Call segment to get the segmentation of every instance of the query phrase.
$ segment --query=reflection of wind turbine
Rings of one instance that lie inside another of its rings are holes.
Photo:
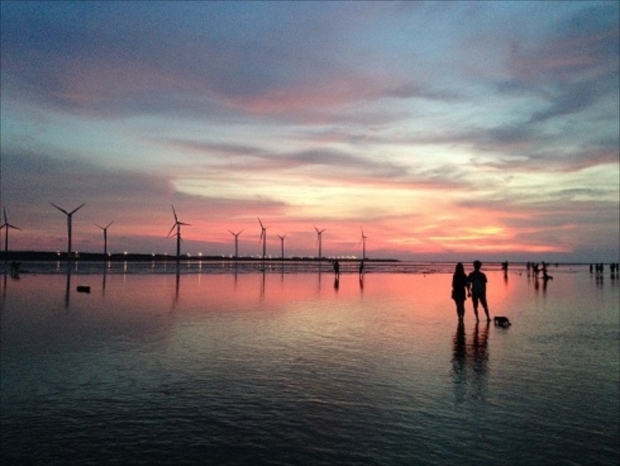
[[[278,235],[279,239],[280,237],[281,245],[281,259],[284,259],[284,240],[286,236],[287,235],[280,236],[282,235]]]
[[[50,204],[62,212],[67,216],[68,240],[67,259],[70,260],[71,258],[72,233],[72,215],[85,205],[85,203],[82,204],[70,212],[69,212],[62,208],[52,203]]]
[[[184,223],[179,221],[175,210],[173,205],[172,209],[175,221],[168,234],[167,237],[173,236],[177,237],[176,249],[176,253],[177,263],[180,259],[180,251],[181,231],[180,233],[181,226],[190,226],[190,224]],[[176,233],[174,234],[172,233],[176,227]]]
[[[261,232],[259,240],[260,243],[262,240],[262,250],[263,250],[262,254],[263,260],[265,259],[266,255],[266,231],[268,227],[265,227],[262,222],[260,218],[258,218],[259,223],[261,227]]]
[[[234,231],[228,230],[235,238],[235,243],[234,241],[235,247],[235,253],[234,258],[237,259],[238,257],[238,237],[243,231],[244,230],[240,230],[240,231],[236,233],[232,232]]]
[[[107,226],[103,227],[97,224],[94,224],[98,227],[103,230],[104,242],[104,257],[107,256],[107,230],[111,224],[115,221],[111,221]]]
[[[362,259],[365,260],[366,258],[366,242],[367,236],[364,235],[363,229],[361,229],[361,235],[360,242],[362,245],[363,252]]]
[[[4,207],[3,212],[4,218],[4,222],[0,227],[0,231],[2,228],[6,228],[5,237],[5,254],[8,253],[8,245],[9,229],[12,228],[17,230],[21,230],[22,229],[9,223],[7,219],[6,209]]]
[[[318,259],[322,258],[322,234],[325,230],[326,229],[319,230],[316,226],[314,227],[317,233],[318,254]]]

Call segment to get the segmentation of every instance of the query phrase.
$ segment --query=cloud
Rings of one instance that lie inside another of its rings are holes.
[[[569,84],[606,75],[618,75],[619,35],[617,20],[618,14],[618,5],[611,2],[604,2],[592,7],[581,8],[564,20],[557,21],[550,33],[544,40],[527,43],[525,40],[521,43],[514,42],[509,56],[508,67],[512,75],[523,82],[537,85],[555,83]]]
[[[202,177],[204,185],[209,185],[209,180],[220,182],[227,178],[232,184],[236,179],[239,183],[252,182],[250,176],[255,176],[278,183],[288,184],[305,183],[307,179],[312,178],[314,183],[338,186],[362,186],[379,189],[457,189],[469,186],[463,171],[447,165],[441,165],[431,168],[425,166],[415,167],[414,163],[397,162],[379,155],[375,157],[329,148],[320,148],[276,153],[254,146],[205,142],[188,139],[159,139],[161,144],[183,151],[190,150],[194,155],[190,157],[189,167],[178,172],[178,179]]]
[[[321,112],[360,102],[369,102],[385,99],[415,99],[445,100],[455,97],[454,91],[413,84],[407,76],[396,76],[347,63],[348,57],[357,56],[358,51],[348,49],[350,43],[340,39],[356,29],[356,20],[367,16],[359,6],[350,9],[333,5],[311,8],[287,5],[276,8],[278,15],[289,16],[289,21],[275,22],[269,16],[274,8],[263,2],[256,7],[189,2],[174,8],[165,3],[147,6],[139,4],[48,5],[44,12],[25,6],[3,7],[2,42],[3,85],[62,111],[108,118],[137,114],[187,114],[211,119],[232,111],[246,114],[314,118]],[[336,20],[328,14],[333,9],[348,17],[346,21]],[[247,8],[259,16],[246,20]],[[296,14],[305,14],[303,22]]]
[[[335,241],[345,241],[343,230],[366,223],[381,250],[447,253],[481,243],[495,248],[553,248],[554,233],[561,239],[560,250],[577,249],[591,232],[591,222],[571,221],[571,215],[600,220],[603,230],[617,235],[617,226],[609,221],[617,216],[619,39],[617,2],[528,3],[312,2],[1,2],[2,194],[11,211],[42,236],[63,237],[63,223],[48,201],[69,206],[87,202],[76,228],[76,240],[93,246],[100,232],[91,225],[115,219],[114,228],[133,246],[169,248],[170,203],[191,226],[184,235],[188,245],[228,243],[226,228],[255,224],[257,215],[298,233],[314,220],[325,222]]]
[[[4,150],[2,156],[4,191],[20,193],[18,198],[24,202],[34,202],[41,199],[53,199],[57,196],[59,202],[75,201],[75,192],[79,192],[91,199],[102,199],[106,202],[114,200],[131,202],[131,198],[139,194],[141,198],[148,191],[149,196],[158,197],[170,196],[172,192],[170,181],[162,177],[133,172],[124,172],[98,167],[89,163],[46,156],[32,152],[22,152]]]

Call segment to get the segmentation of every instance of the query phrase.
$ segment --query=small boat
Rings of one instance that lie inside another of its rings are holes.
[[[77,286],[77,292],[84,293],[90,293],[91,291],[91,287],[89,286]]]

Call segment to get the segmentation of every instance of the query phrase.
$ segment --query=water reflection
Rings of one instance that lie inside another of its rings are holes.
[[[319,264],[318,273],[318,291],[320,291],[321,290],[321,286],[322,270],[321,264]]]
[[[264,268],[263,269],[261,274],[262,278],[261,283],[260,294],[261,300],[263,300],[265,296],[266,284],[266,272]]]
[[[175,292],[173,301],[172,310],[174,311],[179,300],[180,282],[180,266],[177,262],[176,268],[175,281]]]
[[[460,320],[453,338],[452,375],[456,401],[458,404],[468,399],[475,399],[484,400],[486,396],[488,369],[488,345],[489,323],[480,324],[476,323],[473,331],[470,336],[470,340],[468,344],[464,323]]]
[[[7,290],[7,278],[8,272],[7,274],[6,268],[3,273],[3,282],[2,295],[3,301],[4,303],[4,298],[6,298]]]
[[[102,276],[102,296],[104,296],[106,287],[107,275],[108,268],[111,266],[110,262],[108,262],[104,264]]]
[[[70,263],[67,263],[66,272],[66,283],[65,294],[64,307],[68,310],[70,306],[71,285],[71,281],[72,271]]]
[[[385,295],[393,288],[395,292],[399,290],[411,300],[416,292],[411,285],[412,280],[423,277],[425,293],[414,296],[424,309],[431,309],[436,296],[443,296],[446,274],[434,274],[426,276],[414,274],[394,274],[387,280],[384,273],[371,275],[367,287],[366,275],[359,275],[356,269],[346,267],[339,277],[333,275],[332,267],[315,263],[297,273],[287,263],[283,268],[280,262],[259,272],[261,261],[245,264],[230,263],[223,267],[216,263],[201,267],[195,264],[189,271],[187,264],[158,264],[157,270],[151,271],[151,263],[109,262],[87,263],[65,262],[39,264],[27,263],[24,267],[19,281],[10,278],[6,267],[0,281],[2,295],[6,297],[7,289],[37,279],[41,275],[56,275],[56,291],[58,307],[75,307],[76,303],[91,303],[77,293],[76,285],[91,285],[97,297],[110,298],[110,293],[117,293],[116,288],[120,283],[130,285],[138,277],[166,277],[170,286],[168,292],[175,291],[166,298],[166,302],[178,301],[182,292],[183,298],[190,299],[204,293],[203,283],[212,283],[215,276],[227,276],[226,281],[230,284],[226,289],[219,285],[213,290],[219,294],[233,294],[279,300],[282,295],[294,301],[299,297],[322,295],[327,292],[336,293],[340,298],[363,294],[368,298],[378,293]],[[498,304],[516,292],[516,286],[542,293],[549,282],[531,275],[512,274],[509,286],[500,285],[503,274],[498,270],[496,285],[489,289],[490,299]],[[613,289],[618,288],[618,280],[607,275],[570,274],[576,282],[583,281],[593,287]],[[567,274],[560,273],[551,283],[556,290],[565,286]],[[198,277],[198,283],[190,279],[187,286],[180,290],[181,275]],[[301,276],[306,276],[304,290],[298,287]],[[428,291],[431,277],[437,289]],[[132,286],[132,293],[137,296],[139,290]],[[323,286],[323,279],[328,282]]]

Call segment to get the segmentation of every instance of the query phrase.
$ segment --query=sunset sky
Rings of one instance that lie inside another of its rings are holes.
[[[239,232],[240,255],[261,254],[259,216],[267,228],[267,254],[280,257],[280,235],[285,235],[285,255],[317,256],[316,227],[323,230],[323,255],[361,256],[360,235],[364,231],[368,256],[418,260],[488,260],[617,261],[619,256],[620,192],[619,42],[620,5],[617,1],[471,2],[19,2],[1,1],[1,203],[11,225],[10,250],[66,250],[66,220],[50,203],[71,210],[86,202],[73,218],[73,247],[82,253],[103,251],[102,226],[114,221],[107,232],[110,252],[175,253],[175,238],[166,237],[174,222],[171,204],[182,222],[183,253],[233,254],[235,241],[229,230]]]

